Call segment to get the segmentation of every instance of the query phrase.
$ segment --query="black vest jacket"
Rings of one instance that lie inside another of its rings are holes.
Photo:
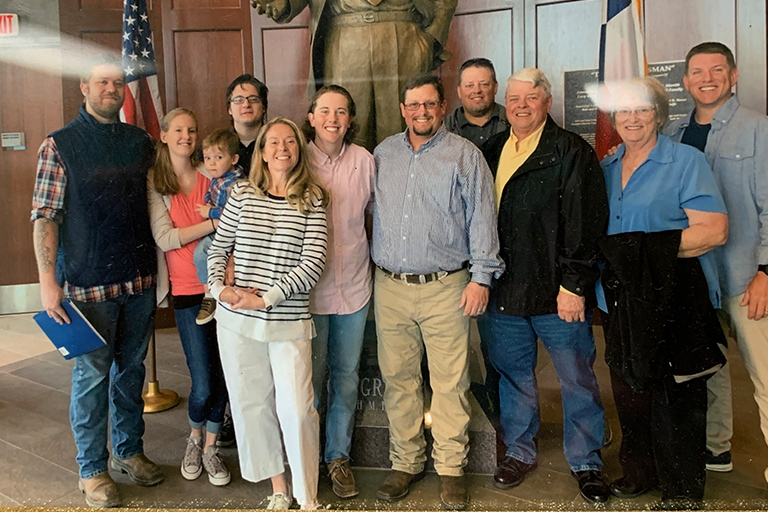
[[[59,231],[59,253],[57,261],[57,272],[60,282],[64,280],[73,285],[86,287],[131,281],[134,277],[152,275],[157,269],[155,246],[150,227],[147,196],[147,173],[153,162],[154,154],[153,140],[146,132],[137,127],[121,123],[101,124],[81,107],[78,117],[63,128],[50,135],[55,142],[67,176],[63,221]]]

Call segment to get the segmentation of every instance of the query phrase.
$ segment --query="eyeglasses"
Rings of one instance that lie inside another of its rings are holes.
[[[251,104],[256,104],[261,103],[261,97],[254,95],[246,97],[242,96],[236,96],[231,98],[229,102],[236,104],[243,104],[246,100]]]
[[[627,119],[631,116],[633,112],[640,118],[647,119],[653,116],[655,111],[655,108],[651,106],[645,106],[634,109],[624,108],[616,110],[614,115],[616,119]]]
[[[417,102],[409,103],[404,105],[406,110],[413,112],[417,111],[422,105],[428,110],[433,110],[437,108],[442,103],[438,101],[427,101],[425,102]]]

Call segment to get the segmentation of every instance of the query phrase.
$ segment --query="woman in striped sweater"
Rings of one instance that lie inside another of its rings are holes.
[[[241,473],[244,479],[255,482],[271,478],[273,490],[268,509],[288,509],[292,500],[284,472],[281,432],[292,473],[293,492],[302,509],[317,509],[318,458],[318,416],[313,404],[311,344],[314,328],[308,308],[309,291],[322,274],[326,252],[326,193],[315,179],[304,137],[293,121],[278,117],[266,124],[258,134],[249,181],[236,184],[224,209],[209,255],[209,283],[212,294],[220,302],[216,314],[221,357],[228,389],[238,445]],[[235,285],[226,287],[224,280],[227,261],[232,253],[235,261]]]

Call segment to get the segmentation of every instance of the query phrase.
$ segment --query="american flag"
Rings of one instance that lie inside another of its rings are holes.
[[[122,61],[126,77],[127,86],[124,104],[121,113],[121,119],[128,124],[142,126],[151,135],[157,139],[160,135],[159,121],[162,117],[163,113],[157,78],[157,71],[153,43],[153,36],[150,28],[146,0],[124,0],[122,43]]]
[[[600,42],[599,69],[599,81],[603,83],[626,80],[647,74],[647,62],[645,54],[643,31],[643,13],[641,0],[603,0],[603,9]],[[597,111],[595,148],[598,158],[602,159],[608,149],[620,143],[621,139],[611,125],[607,114],[602,110]],[[600,92],[601,96],[599,104],[611,103],[603,96],[609,93],[604,86]]]

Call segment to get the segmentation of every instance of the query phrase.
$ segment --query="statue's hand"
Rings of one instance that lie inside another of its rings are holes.
[[[280,18],[288,8],[288,0],[250,0],[252,7],[257,9],[257,14],[265,15],[271,19],[276,20]]]

